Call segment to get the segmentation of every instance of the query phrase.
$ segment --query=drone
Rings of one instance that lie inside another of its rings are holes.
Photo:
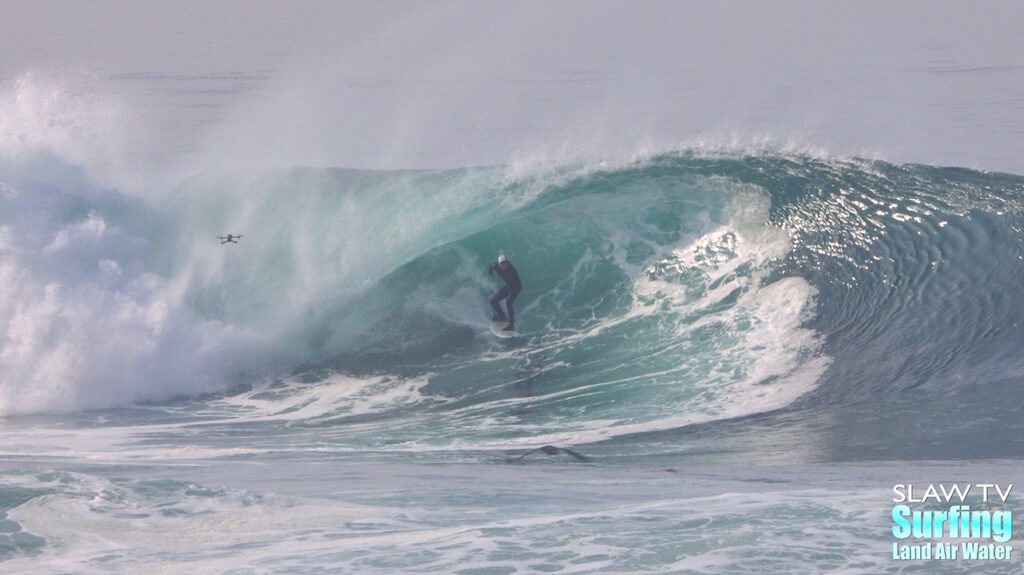
[[[220,240],[221,245],[228,243],[233,243],[237,244],[239,239],[243,237],[242,235],[237,235],[229,234],[226,236],[218,236]]]

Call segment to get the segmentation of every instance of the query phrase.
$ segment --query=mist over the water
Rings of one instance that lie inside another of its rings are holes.
[[[226,168],[307,165],[381,169],[428,168],[622,156],[678,148],[759,146],[1024,173],[1024,13],[1016,2],[962,3],[906,2],[884,5],[866,3],[442,2],[335,3],[219,2],[198,11],[188,5],[103,3],[4,3],[0,7],[7,30],[0,40],[0,81],[3,87],[3,139],[23,139],[24,118],[41,90],[48,109],[64,119],[42,124],[80,142],[72,157],[145,188],[157,174],[185,174]]]

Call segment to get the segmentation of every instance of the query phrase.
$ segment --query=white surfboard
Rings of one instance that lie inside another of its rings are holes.
[[[507,322],[501,321],[491,321],[490,324],[492,332],[499,338],[509,338],[516,337],[519,335],[517,331],[504,331],[504,329],[507,325]]]

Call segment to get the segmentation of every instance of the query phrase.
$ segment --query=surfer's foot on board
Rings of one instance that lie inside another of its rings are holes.
[[[511,332],[515,331],[515,327],[513,324],[509,324],[502,330],[507,332]]]

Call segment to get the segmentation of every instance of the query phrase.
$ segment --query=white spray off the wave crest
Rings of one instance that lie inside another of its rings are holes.
[[[62,80],[27,74],[0,90],[0,381],[0,414],[73,411],[222,389],[228,375],[244,363],[248,364],[263,338],[231,326],[199,318],[182,303],[183,285],[165,271],[152,269],[158,250],[160,221],[142,201],[98,186],[91,178],[112,176],[123,162],[125,119],[115,101],[94,91],[81,79]]]

